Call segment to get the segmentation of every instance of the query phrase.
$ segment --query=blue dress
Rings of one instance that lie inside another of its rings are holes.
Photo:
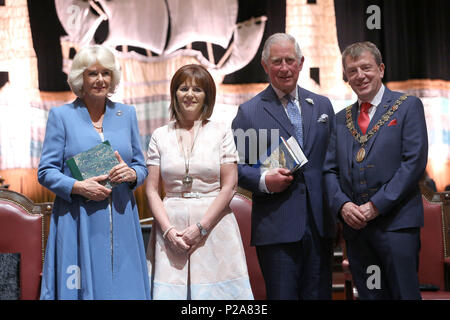
[[[47,243],[41,290],[41,299],[150,299],[150,293],[146,260],[136,201],[133,194],[134,188],[142,184],[148,174],[139,140],[139,133],[135,109],[130,106],[107,100],[103,123],[104,139],[109,141],[113,149],[118,151],[124,161],[137,172],[137,182],[135,186],[123,183],[114,188],[109,198],[102,201],[86,201],[85,197],[70,194],[75,181],[65,161],[79,153],[85,151],[102,142],[102,138],[93,127],[88,111],[80,99],[76,99],[73,103],[50,109],[41,158],[38,170],[38,179],[41,184],[56,194]]]

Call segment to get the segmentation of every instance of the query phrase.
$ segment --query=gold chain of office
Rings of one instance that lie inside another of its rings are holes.
[[[346,124],[351,134],[355,139],[358,142],[363,145],[386,123],[399,107],[407,97],[408,95],[404,93],[394,104],[380,119],[367,134],[361,135],[356,129],[352,117],[352,104],[346,108]]]

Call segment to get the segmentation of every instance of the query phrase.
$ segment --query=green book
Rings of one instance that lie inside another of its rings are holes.
[[[107,140],[98,145],[67,160],[66,163],[75,179],[82,181],[92,177],[103,175],[108,175],[110,170],[119,163],[109,142]],[[116,183],[112,183],[108,179],[100,183],[111,189],[118,184]]]

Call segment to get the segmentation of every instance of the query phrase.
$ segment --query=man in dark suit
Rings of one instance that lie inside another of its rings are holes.
[[[423,224],[423,205],[418,183],[426,167],[428,148],[427,133],[423,106],[420,99],[389,90],[382,83],[385,68],[378,48],[370,42],[359,42],[351,45],[344,50],[342,59],[345,75],[359,100],[337,114],[333,134],[329,145],[324,169],[327,195],[331,212],[338,216],[343,223],[343,234],[345,239],[350,268],[360,299],[421,299],[417,274],[420,243],[420,228]]]
[[[331,299],[331,267],[333,246],[334,224],[333,217],[327,215],[323,203],[323,195],[322,168],[334,120],[334,111],[328,98],[313,93],[297,86],[298,77],[303,65],[304,58],[296,41],[292,36],[278,33],[268,38],[265,44],[262,55],[262,64],[270,79],[270,85],[255,97],[240,106],[232,124],[237,141],[239,137],[238,130],[256,138],[251,141],[247,140],[242,151],[238,140],[237,144],[241,163],[238,169],[240,186],[252,192],[252,229],[251,244],[256,246],[259,261],[265,281],[268,299]],[[269,134],[266,138],[262,132],[277,133],[286,139],[292,136],[297,140],[308,160],[301,170],[291,174],[289,170],[282,168],[273,169],[261,173],[260,169],[253,166],[251,154],[255,152],[259,155],[267,151],[258,149],[262,141],[270,149],[273,141],[279,141]]]

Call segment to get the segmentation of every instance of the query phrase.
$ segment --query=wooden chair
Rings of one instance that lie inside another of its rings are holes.
[[[45,247],[45,231],[48,227],[48,219],[52,209],[52,203],[47,203],[35,204],[30,199],[23,195],[8,189],[0,188],[0,253],[20,253],[20,299],[27,300],[39,299],[41,276]]]
[[[424,209],[424,226],[421,230],[421,249],[419,255],[419,266],[418,275],[421,288],[422,299],[427,300],[450,300],[450,195],[450,191],[438,193],[432,191],[426,185],[420,185]],[[345,255],[342,264],[345,277],[345,285],[346,299],[351,300],[356,298],[349,266],[348,260]]]
[[[259,264],[257,257],[256,248],[250,245],[251,233],[251,217],[252,201],[249,196],[237,192],[231,201],[230,206],[234,213],[239,226],[244,248],[249,275],[251,285],[254,297],[257,300],[266,300],[266,295],[265,284]]]

